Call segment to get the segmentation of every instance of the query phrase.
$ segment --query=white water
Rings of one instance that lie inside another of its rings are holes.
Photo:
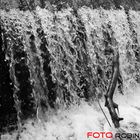
[[[108,22],[112,27],[114,34],[114,36],[117,41],[117,47],[119,48],[120,54],[121,72],[123,77],[124,83],[124,95],[119,94],[117,90],[114,98],[115,102],[119,105],[120,113],[120,117],[124,117],[124,120],[120,122],[121,126],[119,131],[133,132],[140,132],[140,101],[139,103],[140,95],[140,85],[132,86],[136,84],[134,80],[136,74],[135,70],[134,61],[135,63],[134,53],[132,50],[131,46],[133,43],[126,15],[124,10],[117,11],[113,10],[107,11],[102,9],[98,10],[92,10],[88,8],[82,8],[78,11],[84,23],[88,40],[87,45],[88,50],[92,63],[96,63],[95,56],[95,49],[96,49],[101,58],[101,64],[103,68],[107,65],[106,59],[102,52],[104,48],[103,43],[102,25],[107,26]],[[76,105],[66,110],[59,109],[56,113],[51,113],[51,115],[47,116],[47,121],[40,122],[36,122],[32,120],[28,120],[23,127],[23,132],[21,132],[20,137],[21,140],[86,140],[86,133],[89,131],[110,131],[114,132],[118,131],[114,128],[108,112],[107,108],[104,107],[104,100],[102,99],[101,103],[104,111],[107,115],[112,126],[111,129],[106,120],[97,103],[91,104],[90,105],[82,101],[81,105]],[[76,48],[72,42],[72,38],[74,38],[76,33],[72,29],[73,33],[69,33],[71,26],[70,22],[66,19],[66,15],[72,18],[74,23],[76,18],[72,15],[70,10],[68,9],[61,12],[55,13],[59,21],[57,21],[55,27],[52,19],[53,13],[47,10],[38,9],[37,12],[40,18],[42,23],[43,29],[49,41],[49,46],[48,48],[54,60],[50,63],[53,71],[53,79],[56,75],[58,81],[62,82],[59,78],[60,69],[64,69],[68,70],[69,66],[65,67],[65,66],[61,64],[62,62],[60,58],[63,57],[63,54],[57,55],[57,46],[59,44],[61,44],[71,63],[72,66],[75,65],[75,59],[72,55],[67,52],[67,45],[65,45],[65,39],[67,40],[71,46],[71,47]],[[24,26],[28,23],[25,23],[29,20],[34,32],[36,27],[34,20],[32,16],[29,12],[19,14],[21,16],[26,16],[22,19],[18,17],[18,12],[13,10],[10,15],[7,14],[8,18],[19,19],[18,27],[20,27],[20,30],[24,30]],[[140,19],[140,14],[134,11],[130,11],[130,16],[134,25],[137,35],[138,42],[140,42],[140,25],[139,27]],[[15,140],[16,138],[17,132],[13,132],[12,134],[6,134],[0,137],[3,140]],[[72,86],[71,78],[68,72],[67,76],[69,80],[69,84],[68,89]],[[57,34],[58,38],[59,38],[58,42],[50,36]],[[126,53],[128,50],[131,55],[130,61],[127,57]],[[91,35],[91,31],[95,31],[96,35],[92,39]],[[72,95],[75,96],[75,91],[71,90]],[[111,33],[110,29],[106,28],[107,32]],[[37,47],[40,42],[36,39]],[[92,41],[95,40],[95,46],[93,46]],[[129,46],[127,51],[126,47],[127,44]],[[130,68],[134,72],[130,73]],[[5,13],[1,14],[4,18]],[[21,31],[21,35],[25,31]],[[76,76],[75,71],[74,72],[74,76]]]
[[[88,131],[103,131],[105,132],[110,131],[114,133],[118,131],[118,130],[114,128],[109,115],[108,110],[104,107],[104,103],[103,102],[101,103],[104,110],[109,119],[110,123],[111,121],[112,128],[110,127],[105,119],[105,118],[98,106],[98,104],[96,105],[87,105],[89,104],[83,102],[80,106],[74,106],[69,109],[64,111],[60,110],[55,114],[51,116],[50,117],[48,122],[38,123],[31,120],[28,121],[25,125],[26,130],[24,130],[21,134],[21,140],[85,140],[87,139],[86,134]],[[128,133],[140,133],[140,100],[139,102],[140,96],[140,88],[136,88],[138,89],[134,89],[132,94],[122,95],[117,95],[117,100],[115,97],[115,101],[119,104],[120,113],[120,116],[124,118],[124,120],[120,122],[121,127],[119,129],[122,133],[122,129],[123,130]],[[12,134],[13,135],[7,134],[2,136],[2,140],[15,140],[16,135],[17,133],[16,132]],[[31,124],[34,123],[34,126]]]

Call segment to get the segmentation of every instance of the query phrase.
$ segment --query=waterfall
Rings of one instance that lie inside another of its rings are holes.
[[[23,120],[30,118],[36,118],[37,120],[41,120],[45,118],[44,114],[52,110],[66,109],[73,105],[79,105],[83,101],[93,104],[95,100],[95,95],[99,95],[100,99],[106,92],[110,79],[112,63],[112,54],[108,55],[105,54],[105,50],[108,46],[114,50],[119,52],[120,58],[120,71],[123,81],[123,89],[124,96],[134,92],[132,90],[139,86],[140,80],[140,12],[131,10],[127,11],[123,9],[117,10],[112,10],[114,9],[107,10],[100,8],[96,9],[92,9],[88,7],[82,7],[76,11],[69,7],[58,11],[55,9],[42,9],[38,7],[33,11],[23,11],[12,9],[9,11],[0,10],[0,15],[1,39],[2,45],[0,49],[0,92],[2,92],[0,99],[0,109],[1,111],[4,107],[9,110],[15,115],[13,119],[18,123],[18,128],[22,127]],[[9,115],[6,110],[3,115],[7,116]],[[117,88],[117,96],[119,96],[119,89]],[[5,123],[9,124],[5,119]],[[6,107],[5,104],[9,104]]]

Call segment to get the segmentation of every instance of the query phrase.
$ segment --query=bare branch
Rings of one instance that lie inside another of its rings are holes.
[[[118,111],[118,106],[115,102],[114,104],[113,97],[114,93],[117,83],[119,76],[120,76],[119,71],[119,54],[117,51],[117,54],[114,54],[113,62],[112,71],[112,77],[109,85],[108,90],[105,96],[105,101],[106,99],[105,105],[108,109],[110,114],[115,127],[117,128],[120,127],[119,121],[123,120],[123,118],[119,118],[116,112],[116,108]]]

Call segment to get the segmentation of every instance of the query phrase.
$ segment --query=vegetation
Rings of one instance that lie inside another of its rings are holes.
[[[139,0],[24,0],[1,0],[0,8],[2,9],[6,9],[8,10],[12,8],[19,8],[23,10],[27,10],[29,5],[33,8],[37,7],[35,6],[40,6],[41,8],[45,8],[48,4],[51,5],[56,5],[59,10],[64,7],[68,4],[69,6],[73,7],[77,6],[75,7],[79,8],[83,6],[87,6],[89,7],[96,8],[103,7],[104,9],[108,9],[112,8],[117,9],[115,8],[120,9],[122,5],[125,9],[129,9],[132,8],[134,10],[140,10],[140,4]]]

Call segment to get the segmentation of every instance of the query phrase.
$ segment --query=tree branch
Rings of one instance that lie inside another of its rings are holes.
[[[108,109],[111,116],[112,122],[113,120],[114,125],[116,128],[120,127],[119,121],[120,122],[122,119],[123,121],[123,118],[119,118],[116,112],[116,108],[118,111],[118,106],[115,102],[114,104],[113,98],[114,92],[120,75],[119,72],[119,54],[117,51],[117,54],[114,54],[113,62],[112,71],[112,76],[107,92],[105,96],[105,105]]]

